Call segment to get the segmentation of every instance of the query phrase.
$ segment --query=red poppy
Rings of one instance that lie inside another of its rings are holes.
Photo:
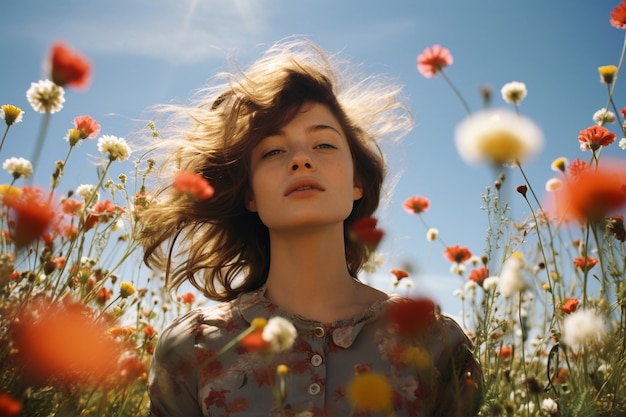
[[[602,164],[596,168],[589,168],[582,171],[568,182],[567,186],[561,188],[556,191],[554,204],[559,217],[565,220],[573,220],[583,223],[590,221],[600,221],[626,205],[626,163],[622,161],[612,161],[604,159]]]
[[[579,300],[575,298],[566,298],[563,304],[560,308],[564,313],[569,314],[575,312],[579,304]]]
[[[91,69],[91,65],[87,58],[77,52],[72,50],[68,45],[61,43],[57,43],[52,46],[51,61],[51,78],[54,83],[60,86],[68,86],[78,88],[84,88],[88,86]]]
[[[580,131],[578,139],[583,150],[588,149],[595,151],[602,146],[607,146],[614,142],[616,138],[616,135],[603,126],[594,125]]]
[[[598,263],[598,259],[593,258],[589,257],[583,258],[585,257],[576,257],[573,261],[576,267],[582,271],[585,272],[591,269]]]
[[[377,227],[377,219],[370,217],[366,217],[358,220],[353,223],[351,229],[351,236],[352,238],[365,244],[371,251],[375,250],[382,239],[384,235],[384,231]]]
[[[195,301],[195,295],[191,292],[185,292],[179,296],[180,300],[185,304],[190,305]]]
[[[22,411],[22,406],[20,402],[10,394],[5,392],[0,392],[0,416],[5,417],[15,417],[19,415]]]
[[[400,280],[409,276],[408,272],[402,269],[392,269],[390,272],[395,276],[397,281],[401,281]]]
[[[446,247],[444,251],[444,256],[448,261],[456,263],[462,263],[468,261],[472,255],[468,248],[462,247],[458,245]]]
[[[417,298],[413,299],[405,298],[397,302],[391,304],[388,308],[386,314],[390,325],[394,327],[400,335],[407,337],[417,336],[422,334],[430,328],[436,319],[435,313],[436,309],[436,304],[431,299],[425,298]]]
[[[588,167],[588,166],[587,162],[582,160],[578,158],[576,158],[569,163],[567,167],[569,174],[574,177],[578,176],[581,173],[585,171]]]
[[[479,267],[481,268],[475,268],[470,271],[469,277],[468,279],[477,283],[481,286],[483,282],[488,276],[489,278],[489,272],[488,268],[484,267]]]
[[[439,45],[433,45],[433,46],[425,49],[417,58],[418,65],[417,66],[418,71],[425,77],[428,78],[434,77],[437,73],[441,71],[447,66],[451,65],[453,62],[453,58],[449,50]]]
[[[199,200],[208,199],[214,195],[214,190],[207,179],[199,174],[191,172],[178,172],[174,178],[174,188],[180,192],[191,196]]]
[[[100,124],[89,115],[83,115],[75,117],[74,122],[75,128],[80,131],[80,138],[82,139],[93,138],[97,136],[101,128]]]
[[[271,344],[263,338],[262,335],[262,331],[255,330],[243,337],[243,338],[240,342],[243,347],[247,350],[253,352],[262,350],[268,348]]]
[[[506,359],[512,357],[513,355],[513,348],[509,345],[503,345],[500,349],[498,355],[502,358]]]
[[[614,27],[621,29],[626,29],[626,1],[622,1],[618,6],[616,6],[610,14],[610,24]]]
[[[35,187],[28,186],[23,188],[20,196],[16,197],[4,198],[3,202],[10,210],[9,214],[12,226],[10,230],[10,235],[11,239],[16,245],[19,248],[26,246],[39,238],[43,238],[50,226],[55,216],[53,209],[47,198],[41,190]]]
[[[404,210],[410,214],[419,214],[427,211],[430,205],[430,201],[426,197],[420,196],[412,196],[405,200],[403,204]]]
[[[11,336],[19,358],[29,376],[39,381],[46,381],[50,378],[59,378],[70,383],[82,380],[103,381],[116,371],[121,353],[120,347],[114,339],[107,334],[107,323],[95,319],[96,313],[81,303],[68,301],[56,302],[39,300],[32,302],[17,314],[11,329]]]

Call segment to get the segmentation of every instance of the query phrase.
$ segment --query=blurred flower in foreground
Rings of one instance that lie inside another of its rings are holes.
[[[20,402],[15,398],[9,394],[2,392],[0,395],[0,416],[5,417],[14,417],[19,416],[22,410],[22,406]]]
[[[290,321],[280,316],[276,316],[268,320],[260,318],[254,319],[249,330],[245,332],[240,341],[242,346],[249,351],[256,351],[264,354],[271,353],[276,353],[290,349],[297,338],[297,331]]]
[[[383,375],[370,371],[363,371],[356,374],[349,383],[346,389],[346,396],[349,401],[356,410],[372,412],[388,413],[392,411],[392,389],[390,383]]]
[[[68,45],[61,43],[57,43],[52,46],[50,62],[50,76],[53,82],[60,86],[69,86],[77,88],[83,88],[87,87],[91,70],[91,65],[87,58],[72,50]]]
[[[505,84],[501,89],[501,94],[504,101],[511,104],[517,104],[521,102],[525,98],[527,94],[527,89],[525,83],[516,81]]]
[[[8,127],[14,124],[22,122],[24,112],[18,107],[9,104],[5,104],[0,107],[0,116],[5,122]]]
[[[403,207],[406,212],[410,214],[419,214],[427,211],[430,205],[430,201],[426,197],[420,196],[413,196],[406,199],[403,204]]]
[[[602,126],[594,125],[580,131],[578,139],[580,143],[580,149],[583,151],[590,150],[595,151],[602,146],[607,146],[614,142],[616,138],[616,135]]]
[[[131,153],[131,150],[124,139],[111,135],[102,135],[98,140],[98,151],[103,154],[108,155],[110,161],[114,161],[117,160],[122,161],[127,160]]]
[[[626,1],[622,1],[619,5],[614,8],[610,14],[610,24],[614,27],[621,29],[626,29]]]
[[[618,145],[621,149],[626,150],[626,138],[623,138],[619,141]]]
[[[497,109],[495,110],[485,110],[468,117],[456,128],[455,137],[457,148],[461,157],[468,163],[477,163],[485,160],[497,165],[520,162],[536,153],[541,147],[543,143],[543,135],[538,126],[531,120],[507,110]]]
[[[598,67],[598,70],[600,74],[601,82],[606,84],[610,84],[613,82],[614,76],[618,68],[614,65],[608,65],[606,66],[602,66]]]
[[[441,71],[447,66],[451,65],[453,62],[453,58],[449,50],[439,45],[434,45],[425,49],[417,58],[418,65],[417,66],[418,71],[426,78],[430,78],[436,76],[437,73]]]
[[[516,293],[519,293],[528,288],[528,284],[522,274],[525,265],[523,255],[519,252],[515,252],[504,262],[500,276],[500,287],[502,295],[507,298]]]
[[[13,194],[5,194],[3,200],[4,205],[9,208],[9,216],[12,226],[10,229],[10,234],[11,238],[18,248],[24,247],[42,236],[48,229],[55,215],[51,205],[47,197],[43,195],[42,190],[31,186],[23,188],[19,196]]]
[[[428,241],[433,241],[437,239],[439,231],[435,228],[429,228],[426,235]]]
[[[53,82],[49,80],[42,80],[36,83],[31,83],[31,87],[27,90],[26,96],[29,103],[36,112],[53,114],[61,110],[65,101],[64,94],[64,89]]]
[[[566,185],[556,190],[553,204],[558,218],[568,221],[573,220],[583,223],[590,221],[598,221],[620,209],[626,205],[626,161],[604,159],[602,164],[596,167],[582,167],[575,175],[571,175]]]
[[[563,333],[562,340],[568,347],[574,347],[586,344],[593,341],[598,340],[602,337],[604,325],[602,318],[597,315],[593,310],[583,309],[572,313],[565,318],[563,325]]]
[[[95,312],[78,302],[53,302],[41,300],[34,300],[17,313],[12,325],[11,332],[14,347],[29,376],[39,381],[47,381],[53,378],[68,382],[90,381],[101,382],[116,372],[121,352],[120,346],[108,335],[106,323],[95,319]]]
[[[435,321],[436,304],[431,299],[425,298],[405,298],[390,304],[386,312],[387,321],[399,334],[405,337],[412,337],[420,335],[427,331]]]
[[[214,190],[207,179],[201,175],[193,172],[180,172],[175,174],[174,179],[174,188],[178,191],[191,197],[198,200],[204,200],[210,198],[214,195]]]
[[[193,304],[195,300],[195,296],[194,293],[190,292],[186,292],[184,293],[179,295],[179,299],[183,302],[183,304],[189,305]]]
[[[370,251],[374,251],[384,236],[384,231],[377,227],[377,219],[372,217],[366,217],[358,220],[353,223],[350,232],[350,237],[365,244],[369,249]]]
[[[31,162],[23,158],[12,157],[5,160],[2,166],[3,169],[13,176],[14,179],[25,178],[29,178],[32,174],[33,170]]]

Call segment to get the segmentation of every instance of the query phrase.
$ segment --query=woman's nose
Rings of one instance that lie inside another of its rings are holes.
[[[313,169],[312,161],[310,155],[306,152],[301,150],[296,152],[295,152],[293,157],[291,161],[291,165],[290,167],[292,171],[296,171],[300,169]]]

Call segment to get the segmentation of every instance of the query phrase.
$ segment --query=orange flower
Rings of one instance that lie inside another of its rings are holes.
[[[110,300],[111,296],[111,291],[105,287],[103,287],[98,291],[97,302],[102,305],[103,305],[108,301]]]
[[[509,345],[503,345],[500,349],[498,354],[501,358],[506,359],[507,359],[513,356],[513,348]]]
[[[589,257],[583,258],[585,257],[576,257],[573,261],[576,267],[582,271],[584,272],[588,271],[594,267],[598,262],[598,259],[593,258]]]
[[[91,69],[91,64],[84,56],[74,51],[68,46],[62,43],[57,43],[52,46],[51,61],[51,78],[54,83],[62,87],[67,86],[78,88],[84,88],[88,86]]]
[[[410,214],[419,214],[427,211],[430,205],[430,201],[426,197],[420,196],[412,196],[405,200],[403,204],[404,210]]]
[[[409,276],[408,272],[404,270],[400,269],[392,269],[390,272],[395,276],[397,281],[401,281],[400,280]]]
[[[436,76],[437,73],[441,71],[447,66],[451,65],[453,62],[453,58],[449,50],[439,45],[433,45],[433,46],[425,49],[417,58],[418,65],[417,66],[418,71],[426,78],[430,78]]]
[[[435,314],[436,308],[436,304],[431,299],[425,298],[417,298],[413,299],[405,298],[397,302],[391,304],[387,309],[386,316],[391,326],[395,328],[400,335],[408,337],[416,336],[423,333],[429,329],[436,320]]]
[[[62,202],[62,211],[67,214],[76,215],[84,205],[84,203],[85,202],[74,199],[69,198]]]
[[[77,116],[74,120],[74,124],[76,129],[80,131],[80,139],[94,138],[97,136],[101,128],[100,124],[89,115],[83,115],[81,116]]]
[[[199,200],[207,199],[213,196],[214,190],[207,179],[199,174],[191,172],[179,172],[174,177],[174,188],[180,192],[188,195]]]
[[[60,378],[68,383],[85,380],[102,381],[115,372],[121,352],[120,346],[107,333],[106,323],[95,320],[95,312],[81,303],[68,301],[60,302],[53,302],[42,300],[35,300],[17,313],[11,329],[12,341],[27,374],[35,380],[46,381],[52,378]]]
[[[575,312],[579,304],[579,300],[575,298],[566,298],[563,304],[560,308],[564,313],[569,314]]]
[[[9,235],[18,248],[24,247],[36,240],[43,237],[50,226],[55,215],[47,198],[43,196],[42,190],[30,186],[22,188],[22,194],[18,197],[4,198],[4,203],[10,210],[10,215],[12,226]]]
[[[582,150],[589,150],[595,151],[602,146],[607,146],[614,142],[616,138],[616,135],[604,127],[598,125],[594,125],[580,131],[578,139],[581,145]]]
[[[190,305],[195,301],[195,295],[191,292],[185,292],[179,296],[180,300],[185,304]]]
[[[263,331],[256,330],[244,336],[240,342],[243,347],[247,350],[252,352],[259,351],[269,348],[270,343],[264,339],[262,335]]]
[[[350,236],[354,239],[363,243],[372,251],[374,251],[384,236],[384,231],[376,227],[377,225],[377,219],[370,217],[365,217],[356,221],[352,224]]]
[[[458,245],[446,247],[444,251],[444,256],[448,261],[458,263],[462,263],[468,261],[472,255],[468,248],[464,247],[461,247],[457,244]]]
[[[144,335],[148,340],[153,338],[157,333],[153,326],[149,325],[147,325],[143,330]]]
[[[10,394],[5,392],[0,392],[0,416],[5,417],[15,417],[19,415],[22,411],[22,406],[20,402]]]
[[[488,276],[489,278],[489,272],[488,268],[484,267],[480,267],[482,268],[475,268],[470,271],[469,277],[468,279],[477,283],[481,286],[483,282]]]
[[[616,6],[610,14],[610,23],[613,27],[621,29],[626,29],[626,1],[622,1],[618,6]]]
[[[554,204],[558,216],[566,220],[575,220],[582,223],[589,221],[599,221],[626,205],[626,164],[622,161],[612,161],[604,159],[602,164],[596,168],[588,168],[581,171],[563,187],[556,191]]]
[[[567,167],[569,174],[574,177],[578,176],[581,172],[583,172],[587,169],[588,165],[587,162],[577,158],[570,162]]]

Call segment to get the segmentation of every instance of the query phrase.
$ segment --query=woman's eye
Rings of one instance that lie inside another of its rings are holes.
[[[262,158],[265,158],[273,156],[281,153],[282,151],[279,149],[273,149],[268,151],[264,153],[263,152]]]
[[[323,143],[316,146],[317,148],[328,149],[337,149],[336,146],[327,143]]]

